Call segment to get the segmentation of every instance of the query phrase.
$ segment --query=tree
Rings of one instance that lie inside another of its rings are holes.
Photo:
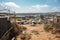
[[[41,19],[44,20],[44,16],[42,15],[40,15]]]

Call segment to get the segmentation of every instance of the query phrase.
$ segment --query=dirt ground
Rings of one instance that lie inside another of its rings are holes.
[[[31,34],[30,37],[31,35],[31,39],[29,40],[60,40],[60,39],[56,38],[55,35],[45,31],[44,28],[44,24],[37,24],[36,26],[32,26],[28,24],[26,25],[22,25],[28,28],[27,29],[26,32],[29,34]],[[21,40],[20,37],[22,35],[18,35],[16,38],[17,40]]]

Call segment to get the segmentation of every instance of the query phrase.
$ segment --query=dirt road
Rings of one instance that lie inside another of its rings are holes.
[[[27,29],[26,32],[29,34],[31,34],[31,39],[29,40],[60,40],[54,37],[56,36],[48,32],[45,32],[44,28],[44,24],[40,24],[40,25],[33,26],[29,25],[22,25],[28,28]],[[21,35],[17,36],[17,40],[20,40],[20,36]]]

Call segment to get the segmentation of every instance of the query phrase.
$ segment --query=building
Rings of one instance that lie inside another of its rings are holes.
[[[56,14],[55,18],[54,23],[60,23],[60,14]]]
[[[57,15],[57,22],[59,22],[60,24],[60,15]]]

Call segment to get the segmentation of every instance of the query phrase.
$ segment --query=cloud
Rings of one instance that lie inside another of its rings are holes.
[[[38,9],[38,10],[42,8],[47,8],[49,6],[47,5],[35,5],[31,7],[37,9]]]
[[[13,2],[4,2],[0,3],[1,8],[0,6],[0,8],[5,9],[9,9],[13,11],[17,11],[16,12],[20,9],[21,9],[21,6]]]
[[[44,12],[42,13],[49,12],[60,12],[60,7],[52,7],[48,5],[44,4],[46,5],[33,5],[25,10],[25,12],[32,13],[37,13]]]
[[[52,10],[54,12],[60,12],[60,7],[53,7]]]
[[[4,5],[11,7],[20,8],[20,6],[13,2],[7,2],[3,4],[6,4]]]
[[[20,8],[22,7],[13,2],[2,2],[1,4],[0,2],[0,6],[4,7],[5,8]]]
[[[31,6],[30,8],[28,8],[27,12],[43,12],[41,11],[46,12],[43,10],[47,10],[49,7],[49,5],[35,5]]]
[[[33,5],[35,6],[31,6],[34,7],[48,7],[48,5]]]

